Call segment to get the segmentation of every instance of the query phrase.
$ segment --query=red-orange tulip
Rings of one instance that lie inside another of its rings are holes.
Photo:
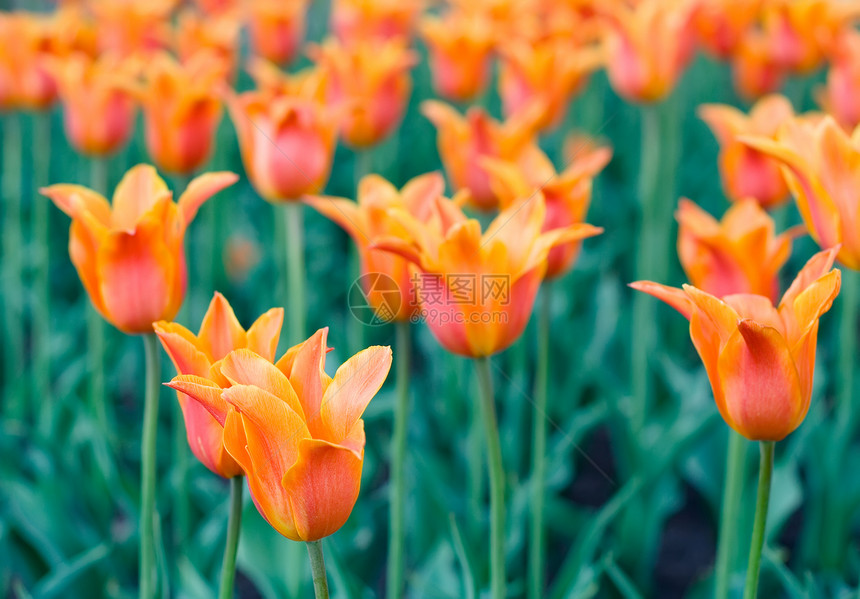
[[[411,39],[416,21],[424,6],[424,0],[335,0],[332,5],[331,25],[333,33],[342,43],[352,43],[359,40],[374,39],[380,40],[396,38]]]
[[[359,352],[340,367],[332,379],[324,373],[327,329],[322,329],[305,342],[289,350],[275,365],[250,350],[242,349],[230,352],[220,365],[221,382],[185,375],[176,377],[170,386],[201,402],[224,427],[224,446],[245,472],[252,497],[261,515],[282,535],[296,541],[315,541],[334,533],[346,522],[358,497],[365,446],[364,424],[361,415],[386,378],[392,361],[391,348],[375,346]]]
[[[340,132],[345,142],[353,147],[364,148],[375,145],[389,135],[399,126],[408,103],[413,83],[408,70],[418,61],[416,55],[407,49],[404,39],[398,38],[386,40],[359,40],[344,46],[332,38],[322,45],[312,47],[310,53],[326,77],[327,97],[329,104],[342,114]]]
[[[364,288],[365,296],[381,321],[409,320],[419,313],[418,303],[413,300],[415,296],[413,270],[408,262],[399,256],[369,247],[372,240],[383,237],[399,237],[407,241],[411,239],[399,221],[389,213],[389,209],[397,207],[404,210],[421,222],[431,219],[437,199],[444,194],[445,183],[440,173],[430,173],[413,178],[400,190],[378,175],[367,175],[359,182],[357,203],[344,198],[326,197],[316,197],[306,198],[306,202],[347,231],[359,249],[362,274],[380,273],[391,278],[396,285],[396,290],[379,283],[375,288]],[[371,286],[378,280],[374,278],[367,278],[363,281]]]
[[[451,100],[463,102],[473,99],[486,88],[490,73],[492,52],[495,41],[492,25],[482,14],[453,10],[442,17],[424,17],[419,25],[420,33],[428,48],[434,90],[441,96]]]
[[[618,2],[613,12],[606,38],[607,62],[607,73],[613,89],[626,100],[637,102],[653,102],[662,100],[671,92],[692,55],[694,41],[691,26],[693,2],[687,1],[672,3],[661,0],[642,0],[632,8]]]
[[[0,37],[3,41],[0,51],[0,109],[13,110],[17,109],[40,110],[48,107],[56,100],[57,94],[56,84],[49,70],[49,63],[56,55],[56,23],[48,17],[18,11],[17,13],[0,13]]]
[[[774,222],[754,199],[742,200],[732,205],[719,222],[691,201],[682,198],[676,217],[679,223],[678,254],[687,277],[692,285],[717,297],[740,293],[763,295],[775,302],[779,295],[778,272],[790,256],[792,241],[797,231],[775,235]]]
[[[860,33],[851,29],[840,33],[835,49],[831,58],[826,85],[816,91],[816,98],[824,110],[830,114],[847,130],[853,130],[860,122]]]
[[[696,30],[698,42],[712,55],[721,59],[728,59],[735,53],[744,36],[754,25],[759,16],[763,0],[701,0],[694,10],[694,25]]]
[[[746,438],[756,441],[779,441],[796,429],[804,419],[810,405],[819,317],[829,310],[840,289],[841,272],[832,268],[836,249],[817,253],[801,271],[776,308],[766,297],[750,294],[729,295],[722,300],[687,284],[682,290],[649,282],[632,283],[632,287],[650,294],[666,302],[690,320],[690,335],[708,373],[718,410],[728,425]]]
[[[173,45],[179,58],[183,63],[193,61],[198,54],[207,54],[214,61],[226,66],[226,72],[231,80],[235,73],[239,42],[238,37],[241,24],[238,18],[238,10],[218,12],[205,16],[194,11],[187,10],[179,15],[174,36]]]
[[[306,18],[309,0],[251,0],[245,4],[247,22],[249,28],[252,50],[256,54],[278,64],[290,63],[296,56],[305,36]]]
[[[208,173],[194,179],[176,203],[165,183],[150,165],[138,165],[128,171],[114,191],[112,206],[101,194],[82,186],[67,184],[54,185],[40,190],[72,219],[69,247],[70,256],[95,308],[113,325],[124,332],[132,334],[152,332],[152,323],[159,320],[172,320],[180,308],[186,288],[186,266],[183,244],[186,227],[193,219],[200,205],[220,190],[234,183],[238,176],[228,172]]]
[[[763,3],[761,17],[763,33],[768,46],[770,56],[778,66],[798,73],[807,73],[818,67],[823,61],[826,49],[831,39],[841,27],[843,20],[832,7],[833,3],[828,0],[769,0]]]
[[[490,210],[497,206],[498,200],[490,185],[489,175],[482,163],[485,159],[500,159],[505,161],[518,162],[534,143],[537,124],[543,116],[543,108],[538,105],[533,105],[502,123],[495,120],[482,108],[472,106],[464,117],[447,104],[430,100],[422,103],[421,111],[437,127],[437,143],[440,156],[451,184],[458,190],[469,189],[469,200],[479,209]]]
[[[784,166],[787,180],[800,212],[813,238],[823,249],[841,245],[838,257],[839,263],[854,270],[860,270],[860,176],[860,131],[849,136],[831,116],[819,120],[794,118],[785,124],[776,141],[764,138],[743,138],[744,142],[780,161]]]
[[[265,312],[246,332],[241,326],[228,302],[221,294],[216,292],[203,319],[200,329],[197,335],[177,323],[159,321],[154,324],[154,329],[179,374],[209,378],[214,377],[226,355],[236,349],[247,348],[269,361],[274,360],[283,319],[283,308],[275,308]],[[178,391],[177,396],[183,414],[189,445],[195,456],[212,472],[226,478],[242,475],[242,470],[238,463],[225,451],[223,442],[224,428],[199,402]]]
[[[548,157],[535,146],[521,164],[499,161],[486,161],[485,166],[491,175],[491,184],[500,201],[501,209],[508,209],[539,190],[545,198],[546,210],[543,232],[569,227],[584,222],[591,201],[593,180],[611,159],[612,152],[610,148],[595,146],[590,141],[581,140],[573,143],[578,146],[564,171],[558,174]],[[561,276],[571,269],[581,249],[581,241],[572,241],[552,248],[547,257],[547,269],[544,279],[552,279]]]
[[[296,200],[305,194],[319,192],[325,185],[330,175],[337,138],[338,122],[336,113],[325,104],[323,80],[318,72],[310,71],[288,78],[284,76],[276,80],[268,81],[263,89],[238,95],[228,94],[227,103],[237,133],[244,166],[250,181],[263,198],[272,202]]]
[[[189,62],[181,64],[164,52],[151,58],[144,72],[146,83],[139,90],[138,95],[144,112],[147,149],[153,161],[161,170],[178,174],[190,174],[203,166],[210,157],[214,136],[222,114],[221,103],[217,93],[229,71],[229,65],[221,62],[209,54],[197,54]]]
[[[599,234],[603,230],[586,224],[578,224],[542,233],[545,217],[544,197],[539,192],[499,214],[482,235],[479,220],[467,218],[454,201],[437,199],[437,216],[424,223],[401,210],[392,211],[412,238],[410,243],[399,237],[380,238],[372,243],[370,247],[395,253],[416,264],[422,273],[415,287],[427,325],[441,345],[453,353],[470,357],[488,356],[507,348],[522,334],[531,314],[536,294],[546,271],[548,254],[552,248]]]
[[[132,59],[122,59],[116,55],[105,54],[94,60],[79,51],[67,57],[50,63],[63,105],[65,130],[69,141],[76,150],[89,156],[104,156],[115,152],[126,144],[133,130],[136,111],[133,88],[140,69],[140,63]],[[98,114],[100,118],[93,118],[93,114]]]
[[[750,30],[742,39],[731,59],[732,65],[733,82],[735,89],[742,98],[751,101],[779,90],[783,85],[786,73],[785,68],[776,63],[765,38],[759,30]]]
[[[720,145],[719,166],[724,190],[728,198],[734,202],[751,196],[768,209],[782,204],[788,199],[788,189],[781,174],[778,162],[738,141],[740,136],[751,135],[775,138],[780,126],[794,115],[790,101],[779,95],[763,97],[752,108],[748,116],[736,108],[727,105],[707,104],[700,107],[699,114],[711,129]]]
[[[176,0],[127,0],[119,3],[114,0],[92,0],[87,4],[97,23],[98,45],[100,52],[110,52],[125,56],[145,54],[167,48],[170,41],[170,14],[176,4]]]

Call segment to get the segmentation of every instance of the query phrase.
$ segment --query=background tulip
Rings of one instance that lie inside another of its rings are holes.
[[[292,62],[304,39],[308,4],[308,0],[251,0],[245,4],[246,16],[253,52],[275,63],[283,64]]]

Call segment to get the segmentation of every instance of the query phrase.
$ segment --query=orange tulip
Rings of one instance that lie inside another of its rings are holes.
[[[692,55],[693,39],[690,23],[693,15],[691,2],[668,3],[661,0],[642,0],[632,8],[619,3],[610,20],[611,26],[606,35],[607,73],[613,89],[621,96],[630,101],[646,103],[660,101],[671,92]]]
[[[162,321],[156,322],[153,327],[178,374],[199,376],[205,378],[214,377],[227,354],[236,349],[247,348],[271,362],[274,358],[283,320],[283,308],[275,308],[264,313],[246,332],[241,326],[228,302],[221,294],[216,292],[203,319],[200,329],[197,335],[177,323]],[[189,445],[195,456],[212,472],[225,478],[231,478],[242,474],[242,467],[225,451],[223,442],[224,432],[223,426],[198,402],[178,391],[177,396],[184,418]]]
[[[119,3],[114,0],[90,0],[88,7],[96,19],[99,51],[115,53],[125,57],[140,54],[146,54],[167,48],[170,40],[170,27],[169,22],[170,14],[176,4],[176,0],[127,0]]]
[[[720,59],[728,59],[734,54],[746,33],[755,25],[760,13],[762,0],[702,0],[694,9],[694,25],[699,43],[712,55]]]
[[[100,194],[83,186],[67,184],[54,185],[39,190],[72,218],[69,248],[71,258],[94,306],[106,320],[125,333],[133,334],[152,332],[152,323],[159,320],[172,320],[180,308],[186,288],[186,268],[183,244],[186,227],[193,219],[200,205],[220,190],[234,183],[238,176],[227,172],[205,174],[193,180],[175,204],[172,199],[172,194],[152,166],[138,165],[127,172],[115,190],[112,205]]]
[[[762,33],[757,30],[751,30],[743,37],[731,59],[734,88],[742,98],[751,101],[779,90],[783,85],[786,73],[785,69],[776,62]]]
[[[743,142],[773,157],[783,164],[787,181],[805,223],[816,242],[823,248],[842,246],[837,257],[841,264],[854,270],[860,270],[860,201],[857,191],[860,187],[860,133],[856,132],[851,136],[844,132],[831,116],[816,120],[792,119],[786,123],[776,141],[762,137],[742,138]]]
[[[771,57],[778,66],[797,73],[809,73],[823,62],[826,46],[841,26],[841,20],[831,8],[830,0],[769,0],[763,3],[761,18],[763,32]]]
[[[246,5],[246,15],[250,36],[252,52],[278,64],[285,64],[293,61],[305,37],[306,17],[309,0],[250,0]]]
[[[545,107],[544,115],[539,124],[540,128],[554,127],[558,125],[566,112],[570,98],[584,86],[588,74],[600,66],[603,60],[602,53],[593,48],[579,47],[562,38],[550,38],[542,41],[516,40],[500,48],[501,64],[499,75],[499,90],[505,115],[509,117],[537,102]]]
[[[498,200],[490,185],[489,176],[482,162],[488,158],[517,162],[533,144],[537,124],[543,117],[543,108],[535,104],[502,123],[495,120],[481,107],[471,107],[464,117],[447,104],[432,100],[421,103],[421,112],[437,127],[437,142],[439,153],[449,179],[456,190],[469,189],[469,200],[480,210],[491,210],[497,206]]]
[[[179,375],[168,385],[202,403],[224,427],[224,447],[245,472],[252,497],[259,512],[279,534],[296,541],[315,541],[334,533],[346,522],[358,497],[365,446],[364,424],[361,415],[386,378],[392,359],[390,347],[375,346],[359,352],[340,367],[332,379],[324,373],[327,329],[321,329],[305,342],[292,348],[275,364],[247,349],[232,350],[221,363],[217,381],[190,375]]]
[[[208,54],[197,54],[187,63],[181,64],[165,53],[159,53],[149,61],[144,73],[146,82],[137,92],[144,112],[147,149],[152,159],[159,168],[167,172],[187,175],[202,167],[210,157],[214,136],[222,115],[221,103],[216,91],[223,83],[229,69],[228,65],[217,60]]]
[[[409,240],[409,236],[397,219],[389,215],[389,209],[397,207],[404,210],[419,221],[430,220],[437,199],[444,194],[445,183],[440,173],[430,173],[413,178],[400,190],[378,175],[367,175],[359,182],[357,203],[344,198],[324,197],[312,197],[305,200],[319,212],[339,225],[350,235],[358,248],[361,259],[361,273],[366,274],[379,273],[388,277],[396,283],[396,290],[384,285],[371,288],[376,279],[364,278],[363,282],[369,286],[363,290],[368,301],[381,321],[410,320],[419,313],[419,305],[411,299],[415,296],[413,271],[408,262],[399,256],[369,247],[374,239],[393,236]],[[398,292],[395,296],[391,291]]]
[[[112,54],[105,54],[94,60],[79,51],[64,59],[49,63],[56,80],[64,112],[64,123],[66,134],[72,145],[77,151],[90,156],[104,156],[115,152],[126,144],[133,130],[136,112],[133,90],[140,66],[134,59],[124,59]],[[98,114],[100,118],[93,118],[93,114]]]
[[[0,13],[0,37],[4,41],[0,50],[0,109],[9,110],[21,109],[40,110],[47,108],[56,100],[57,94],[56,84],[49,70],[49,63],[56,55],[56,24],[52,19],[39,15],[21,12],[15,13]]]
[[[486,88],[490,74],[492,49],[495,42],[492,25],[483,15],[454,10],[440,18],[426,16],[421,21],[419,27],[420,33],[428,48],[433,86],[437,94],[451,100],[463,102],[472,100]]]
[[[612,155],[611,149],[594,145],[590,142],[580,140],[568,167],[558,174],[548,157],[535,146],[522,165],[516,163],[490,160],[485,162],[485,167],[490,173],[491,185],[500,201],[501,209],[508,209],[515,206],[517,202],[539,191],[545,197],[546,211],[543,232],[566,228],[584,222],[591,201],[593,179],[608,163]],[[571,269],[579,254],[581,247],[581,241],[572,241],[552,248],[547,257],[547,269],[544,279],[557,278]]]
[[[798,231],[794,230],[776,236],[774,222],[755,200],[750,198],[733,204],[719,222],[691,201],[682,198],[676,217],[679,223],[678,254],[687,277],[693,286],[718,297],[741,293],[762,295],[776,302],[779,294],[778,272],[790,256],[792,240]]]
[[[340,41],[347,44],[360,40],[373,39],[382,40],[396,38],[411,39],[416,21],[424,6],[424,0],[335,0],[332,5],[331,23],[333,32]]]
[[[839,36],[833,56],[832,56],[825,86],[816,90],[816,98],[820,106],[837,120],[846,130],[853,130],[860,122],[860,68],[860,35],[854,29],[843,31]]]
[[[780,95],[765,96],[755,104],[747,115],[735,108],[727,105],[707,104],[700,107],[699,114],[712,130],[720,146],[719,165],[724,191],[730,200],[736,201],[750,197],[754,198],[767,208],[778,206],[784,203],[788,196],[788,189],[781,174],[778,162],[738,141],[740,136],[753,135],[774,139],[780,126],[794,115],[790,101]]]
[[[238,44],[240,25],[237,10],[219,12],[206,16],[187,9],[180,14],[174,36],[173,45],[181,62],[192,62],[199,53],[209,55],[213,61],[225,65],[228,78],[232,79],[236,69],[236,59],[239,51]]]
[[[267,81],[263,89],[238,95],[228,94],[227,103],[237,133],[244,166],[250,181],[263,198],[272,202],[295,200],[305,194],[318,192],[325,186],[330,174],[337,140],[338,124],[336,113],[325,105],[323,79],[318,71],[308,71],[292,77],[281,76]]]
[[[372,242],[370,247],[395,253],[416,264],[423,275],[417,279],[415,287],[422,312],[431,331],[442,346],[453,353],[470,357],[487,357],[508,347],[522,334],[531,314],[536,294],[546,271],[548,253],[555,247],[599,234],[603,230],[586,224],[578,224],[542,233],[546,211],[543,197],[539,192],[499,214],[482,235],[479,220],[467,218],[454,201],[437,199],[437,216],[428,222],[422,222],[401,210],[391,210],[412,238],[409,242],[399,237],[382,238]]]
[[[785,294],[777,309],[766,297],[750,294],[729,295],[722,300],[687,284],[682,290],[649,282],[632,283],[631,287],[655,296],[673,307],[690,320],[690,335],[708,374],[718,409],[726,423],[738,433],[753,441],[779,441],[796,429],[804,419],[810,404],[819,318],[829,310],[840,289],[841,275],[839,270],[831,270],[836,249],[817,253],[806,265]]]
[[[340,132],[345,142],[353,147],[364,148],[377,144],[399,126],[408,103],[412,87],[409,70],[417,61],[417,56],[407,48],[403,39],[356,41],[347,46],[331,39],[322,45],[312,47],[310,53],[327,78],[327,96],[329,104],[342,113]]]

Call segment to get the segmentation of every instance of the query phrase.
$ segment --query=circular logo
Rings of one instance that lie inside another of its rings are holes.
[[[348,302],[350,311],[355,318],[362,323],[369,326],[379,326],[391,322],[399,312],[402,301],[400,289],[394,279],[383,273],[367,273],[356,279],[350,287],[348,294]]]

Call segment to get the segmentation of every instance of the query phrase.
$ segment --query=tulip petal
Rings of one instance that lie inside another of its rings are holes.
[[[246,335],[232,308],[222,294],[216,291],[204,317],[198,334],[198,338],[202,347],[213,362],[222,359],[231,351],[246,346]]]
[[[133,233],[140,218],[146,213],[160,200],[164,198],[172,198],[171,192],[154,167],[142,164],[131,168],[125,174],[115,190],[113,200],[112,222],[114,227],[128,233]]]
[[[300,347],[295,355],[292,371],[289,381],[300,400],[308,426],[313,435],[317,438],[324,430],[321,419],[321,404],[324,391],[329,381],[324,369],[328,327],[319,330]]]
[[[248,330],[246,336],[248,349],[258,354],[268,361],[273,361],[275,356],[283,321],[284,312],[283,308],[274,308],[267,311],[256,320]]]
[[[732,307],[712,295],[689,285],[682,285],[683,289],[692,302],[695,309],[712,323],[723,344],[729,339],[736,330],[740,318]]]
[[[374,346],[355,354],[338,369],[331,383],[326,390],[322,400],[321,415],[330,436],[327,440],[339,444],[349,433],[362,415],[367,405],[380,389],[388,374],[392,360],[392,352],[390,347]]]
[[[740,320],[736,331],[726,344],[719,357],[719,374],[726,400],[726,407],[737,431],[749,439],[756,441],[779,441],[795,429],[800,422],[803,403],[799,376],[784,338],[777,330],[748,320]]]
[[[97,222],[106,227],[110,227],[111,217],[111,210],[108,200],[100,194],[86,187],[68,184],[59,184],[41,188],[40,193],[51,199],[57,207],[73,219],[79,219],[84,212],[91,214]]]
[[[694,308],[692,302],[684,290],[648,281],[638,281],[628,284],[631,288],[648,294],[664,302],[676,310],[689,321]]]
[[[723,301],[735,311],[741,319],[746,319],[753,320],[759,324],[774,328],[784,334],[784,324],[779,314],[769,298],[761,295],[751,294],[734,294],[723,297]]]
[[[812,256],[807,262],[795,278],[781,299],[779,306],[781,313],[785,306],[791,306],[799,295],[814,282],[826,274],[832,268],[840,247],[836,247],[830,249],[821,251]]]
[[[287,377],[273,364],[248,349],[238,349],[227,354],[220,366],[221,372],[230,382],[234,386],[254,386],[278,398],[287,404],[291,410],[300,416],[304,417],[303,408]]]
[[[314,541],[336,532],[348,519],[359,494],[363,459],[359,458],[348,448],[315,439],[306,439],[301,442],[298,462],[284,474],[282,483],[289,495],[298,534],[305,541]]]
[[[198,349],[196,337],[184,327],[176,323],[171,323],[164,321],[158,321],[153,326],[155,332],[158,336],[166,352],[170,358],[179,374],[189,374],[204,377],[208,375],[211,364],[206,354]]]
[[[356,244],[367,244],[370,240],[370,227],[364,214],[356,203],[347,199],[328,196],[305,196],[303,201],[308,204],[324,216],[335,223],[350,235]]]
[[[186,226],[193,220],[202,204],[223,189],[232,185],[238,180],[239,176],[231,172],[210,172],[194,178],[189,184],[178,200],[178,206],[183,218],[183,222]]]
[[[840,290],[841,284],[841,271],[834,269],[814,282],[800,293],[791,305],[791,312],[786,311],[786,318],[789,313],[792,324],[787,338],[790,345],[794,350],[794,345],[815,325],[820,317],[831,308],[833,302]]]
[[[746,125],[747,117],[739,110],[731,106],[720,104],[703,104],[698,108],[697,113],[700,118],[706,123],[711,130],[721,146],[731,142],[735,137],[746,129]]]
[[[165,385],[184,394],[200,403],[223,427],[230,407],[222,396],[223,389],[214,382],[199,376],[181,374]]]

